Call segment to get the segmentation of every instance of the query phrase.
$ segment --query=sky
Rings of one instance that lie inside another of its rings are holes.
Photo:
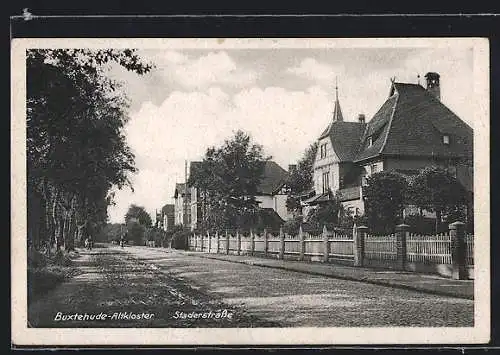
[[[473,128],[473,48],[432,48],[420,47],[397,48],[213,48],[185,49],[181,48],[139,49],[138,53],[144,60],[154,63],[155,67],[150,73],[140,76],[115,67],[108,74],[122,83],[124,92],[130,99],[130,119],[125,128],[127,141],[135,155],[138,172],[131,176],[134,192],[127,188],[115,192],[115,204],[108,208],[109,222],[121,223],[128,208],[132,203],[142,206],[152,215],[164,205],[173,202],[175,183],[184,181],[184,162],[201,160],[208,146],[218,146],[240,129],[250,134],[254,143],[261,144],[265,153],[285,169],[301,158],[306,148],[315,141],[331,120],[337,80],[339,100],[345,121],[356,121],[359,113],[364,113],[368,122],[388,97],[391,77],[398,82],[419,83],[425,86],[425,74],[430,71],[441,74],[441,101]]]

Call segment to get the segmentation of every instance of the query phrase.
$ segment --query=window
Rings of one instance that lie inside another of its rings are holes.
[[[324,193],[328,192],[329,188],[329,172],[324,172],[322,176],[323,190],[323,194]]]
[[[378,165],[376,164],[372,164],[371,167],[371,173],[373,174],[377,172],[378,172]]]
[[[448,145],[449,143],[449,135],[443,135],[443,143]]]
[[[374,144],[373,143],[371,135],[370,137],[368,137],[367,143],[368,147],[370,147]]]
[[[320,146],[320,158],[325,158],[326,156],[327,144],[325,143]]]

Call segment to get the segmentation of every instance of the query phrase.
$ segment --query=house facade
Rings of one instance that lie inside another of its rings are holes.
[[[288,193],[286,186],[286,182],[288,175],[287,171],[273,161],[266,161],[261,181],[257,189],[256,199],[259,203],[259,207],[266,211],[266,215],[270,218],[278,218],[270,215],[277,214],[279,219],[284,220],[288,219],[290,215],[287,209],[286,204]],[[206,208],[203,204],[204,199],[202,197],[203,191],[193,186],[188,186],[189,223],[188,224],[192,230],[196,229],[200,224],[206,213]],[[182,201],[179,197],[179,202],[176,198],[176,216],[179,214],[176,218],[180,221],[182,217]],[[190,162],[189,172],[189,176],[195,173],[196,169],[199,169],[201,162]],[[179,186],[184,184],[178,184]]]
[[[291,216],[286,206],[286,202],[288,194],[286,183],[288,176],[288,172],[280,166],[275,161],[266,161],[264,168],[262,179],[258,187],[257,192],[256,199],[259,203],[259,208],[265,208],[274,210],[282,220],[286,220]]]
[[[167,204],[162,207],[162,208],[159,214],[158,223],[158,227],[166,231],[170,230],[175,224],[175,205],[173,204]]]
[[[176,183],[174,194],[174,225],[190,226],[191,222],[190,204],[191,196],[190,190],[185,183]]]
[[[467,190],[472,193],[473,189],[473,130],[440,101],[440,76],[436,73],[427,73],[425,77],[427,82],[426,88],[418,84],[391,82],[389,96],[369,122],[365,122],[365,116],[361,114],[356,122],[346,122],[342,115],[337,91],[332,121],[318,139],[318,150],[314,165],[314,196],[304,201],[306,210],[337,195],[345,208],[358,215],[364,213],[362,189],[367,177],[374,173],[387,170],[393,170],[406,175],[417,174],[420,169],[430,166],[440,166],[452,172]]]

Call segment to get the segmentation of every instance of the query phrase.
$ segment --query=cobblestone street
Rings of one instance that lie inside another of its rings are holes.
[[[53,291],[50,295],[30,305],[29,318],[31,326],[44,327],[261,327],[306,327],[310,326],[329,327],[378,327],[389,326],[460,327],[473,325],[473,300],[437,296],[411,291],[284,270],[274,269],[203,258],[167,250],[141,247],[128,247],[124,249],[114,246],[104,248],[97,248],[90,252],[83,252],[78,264],[79,274]],[[61,315],[82,314],[108,314],[108,320],[56,320],[58,311]],[[203,313],[224,309],[233,314],[232,319],[203,319]],[[112,314],[155,314],[149,319],[132,319]],[[183,318],[182,314],[194,313],[199,313],[198,318]]]

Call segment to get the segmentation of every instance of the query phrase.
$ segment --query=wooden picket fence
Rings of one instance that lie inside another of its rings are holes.
[[[451,253],[451,239],[449,233],[445,233],[434,235],[423,235],[410,233],[406,240],[407,248],[407,260],[413,262],[444,264],[452,264]]]
[[[397,252],[396,235],[392,234],[384,236],[379,236],[368,234],[366,233],[364,241],[365,245],[364,254],[365,258],[369,259],[380,260],[396,260],[397,256]]]
[[[323,229],[299,230],[298,234],[288,234],[280,230],[249,231],[227,230],[221,233],[192,234],[189,238],[189,250],[210,253],[223,253],[239,255],[251,255],[300,260],[342,261],[353,262],[356,258],[371,261],[381,261],[387,264],[392,263],[396,264],[403,258],[405,262],[425,265],[452,264],[452,238],[449,232],[433,235],[428,235],[405,232],[405,238],[400,240],[398,247],[398,233],[380,236],[363,232],[357,237],[356,231],[337,230],[328,230],[325,226]],[[463,234],[464,242],[465,265],[470,268],[474,265],[474,234]],[[362,256],[354,256],[358,253],[355,238],[361,238],[363,243]],[[404,242],[404,249],[399,249]]]

